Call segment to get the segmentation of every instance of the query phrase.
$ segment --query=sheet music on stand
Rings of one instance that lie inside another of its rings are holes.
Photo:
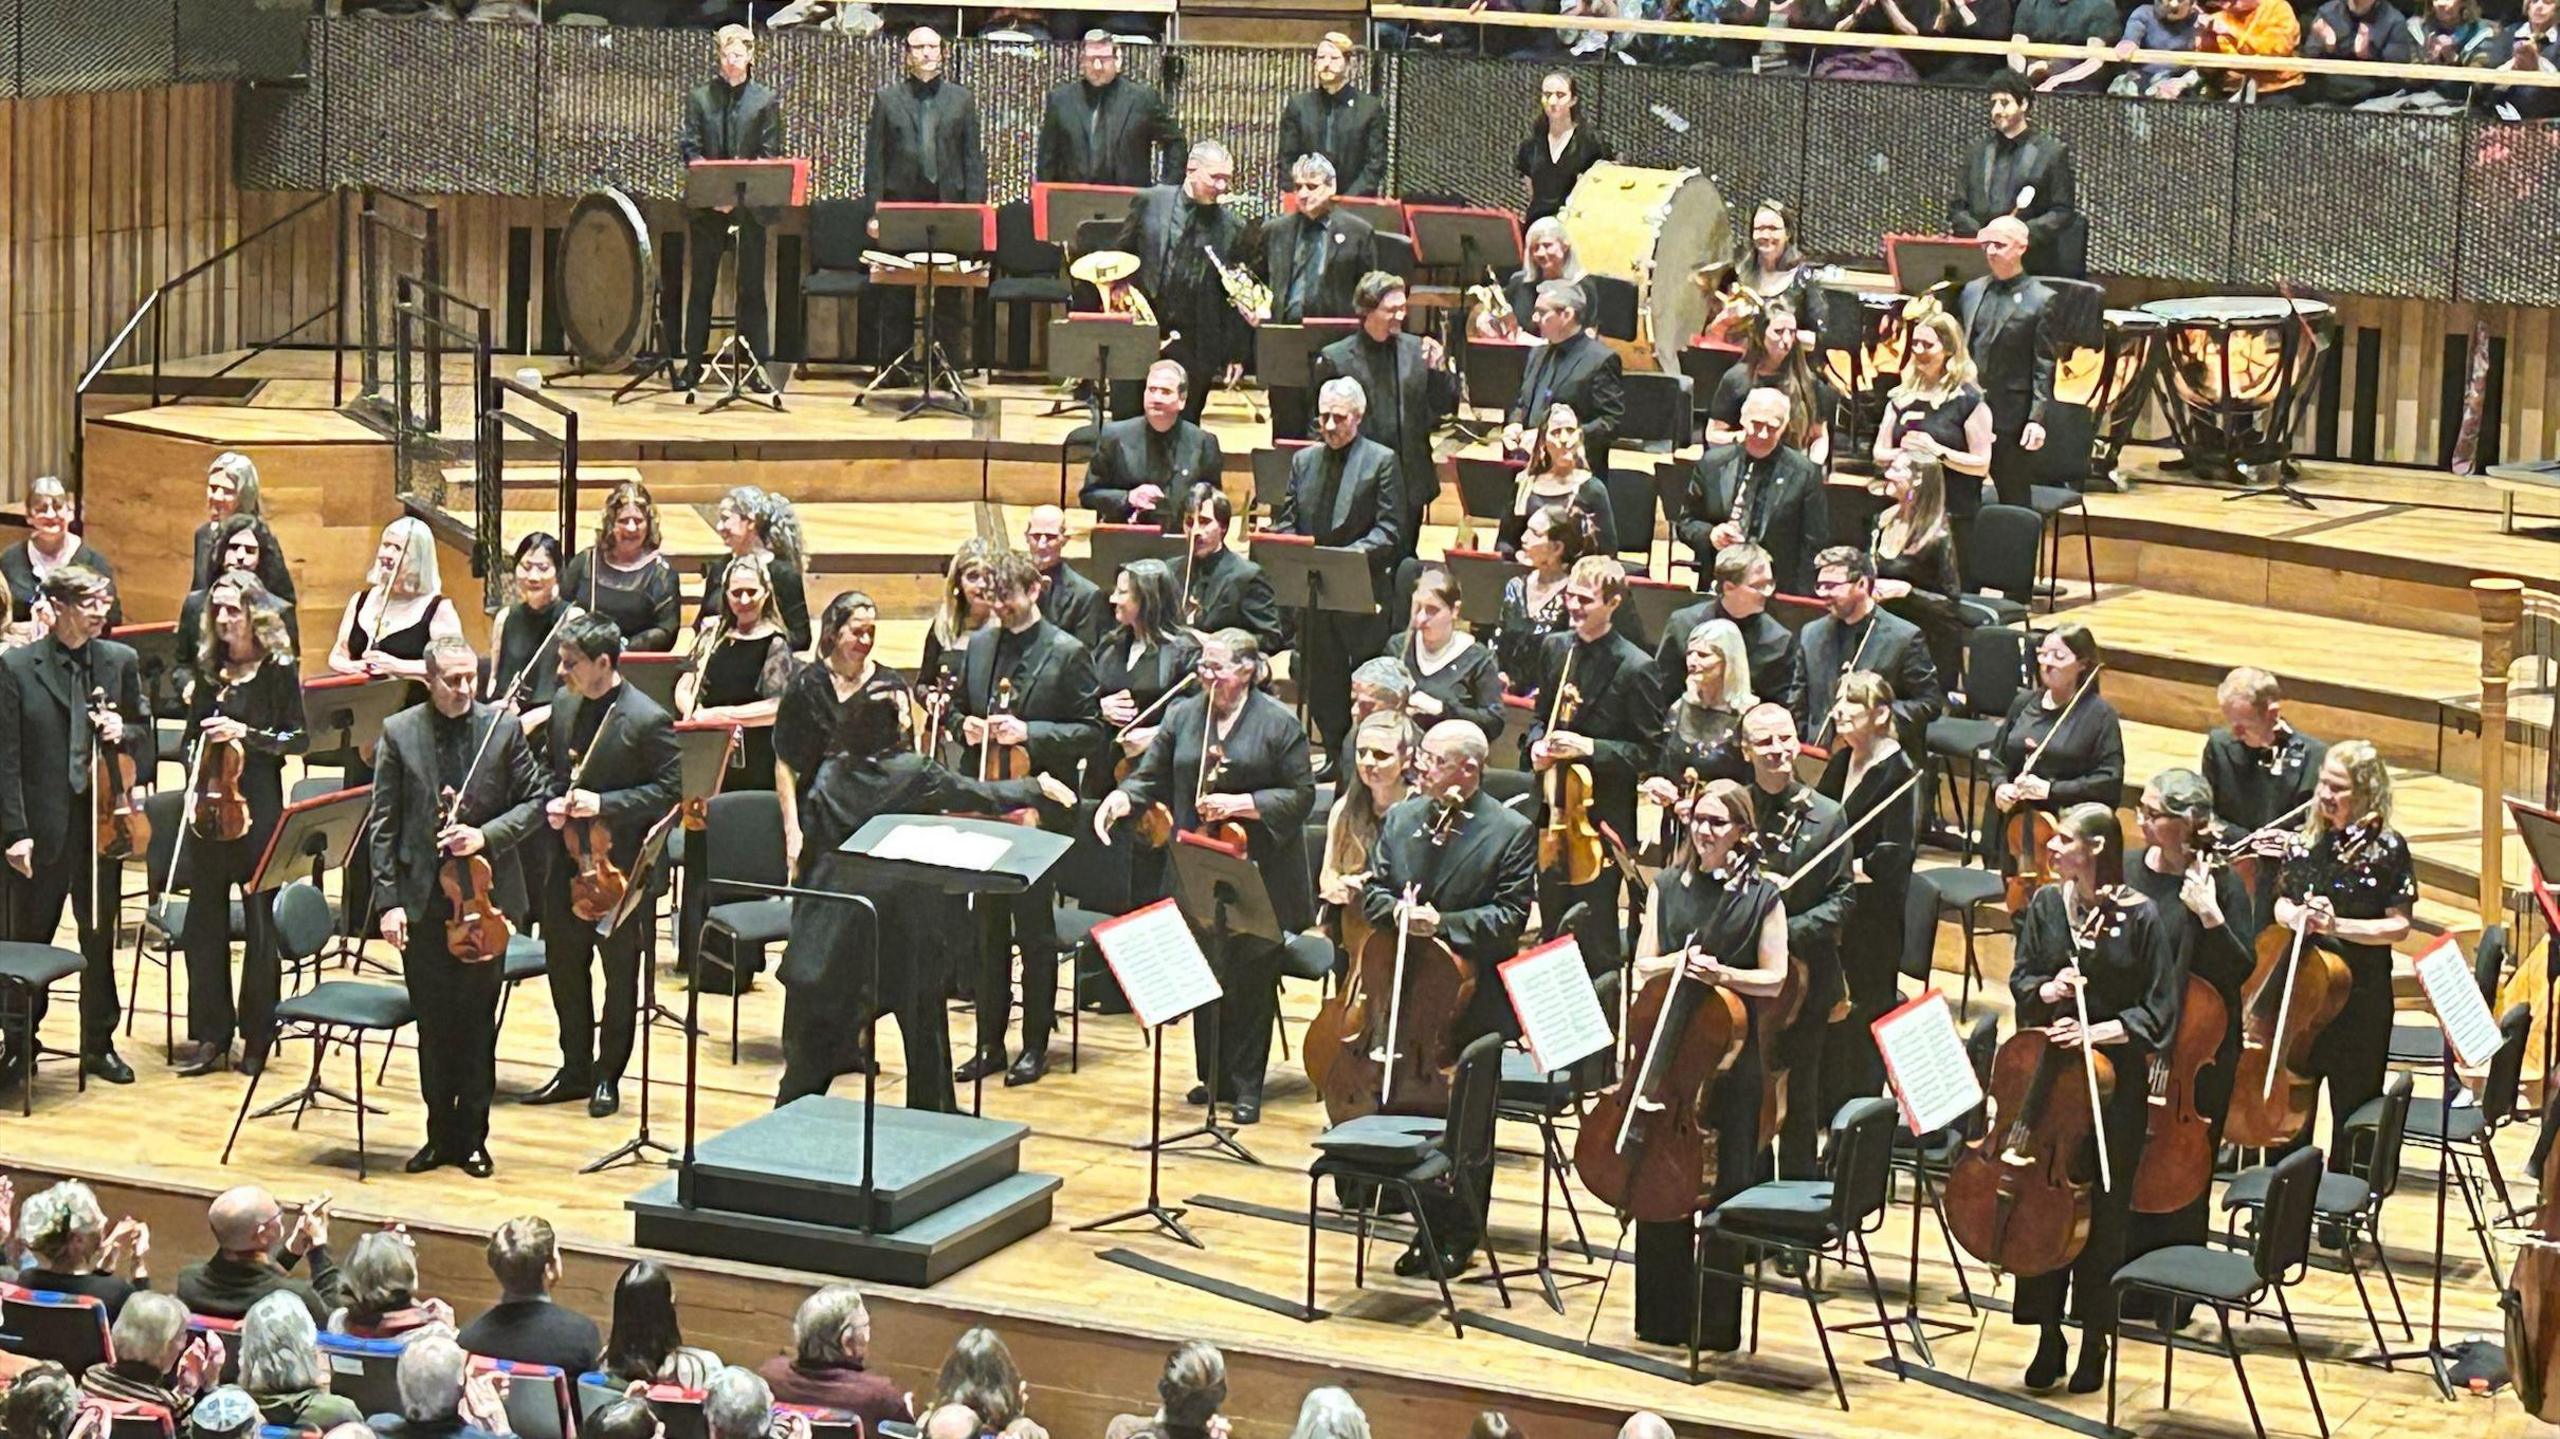
[[[2414,962],[2416,976],[2462,1070],[2485,1071],[2501,1046],[2503,1036],[2457,939],[2448,936]]]
[[[1931,1133],[1956,1123],[1982,1104],[1985,1097],[1944,994],[1935,988],[1876,1019],[1871,1026],[1905,1125],[1915,1136]]]
[[[1092,935],[1142,1026],[1151,1029],[1173,1022],[1222,997],[1224,993],[1190,925],[1175,901],[1169,898],[1093,926]]]
[[[1568,935],[1499,964],[1497,970],[1534,1062],[1544,1071],[1553,1074],[1611,1046],[1615,1038],[1576,939]]]

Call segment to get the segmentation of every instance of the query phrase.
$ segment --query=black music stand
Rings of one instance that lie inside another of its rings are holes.
[[[1163,352],[1159,327],[1152,323],[1138,323],[1123,315],[1076,313],[1052,320],[1049,331],[1048,377],[1091,385],[1095,429],[1112,418],[1109,396],[1113,383],[1139,383]],[[1065,448],[1061,446],[1061,489],[1064,485]]]
[[[774,158],[755,160],[697,161],[688,165],[682,202],[689,211],[728,207],[724,246],[734,252],[739,234],[738,214],[749,210],[795,208],[805,202],[809,166],[806,158]],[[746,398],[780,413],[784,402],[765,362],[733,322],[730,335],[704,366],[704,375],[721,386],[721,393],[704,411],[710,414]],[[686,391],[686,401],[693,404],[696,392]]]
[[[1099,525],[1089,532],[1091,551],[1089,577],[1107,593],[1120,570],[1136,560],[1153,558],[1164,562],[1178,571],[1188,553],[1189,539],[1178,532],[1168,533],[1150,525]]]
[[[1941,284],[1959,286],[1973,278],[1990,274],[1980,239],[1943,235],[1889,234],[1883,237],[1885,257],[1896,291],[1914,296]]]
[[[1148,1153],[1148,1182],[1146,1198],[1142,1203],[1072,1227],[1074,1232],[1095,1232],[1112,1229],[1135,1220],[1147,1219],[1155,1229],[1199,1250],[1207,1248],[1182,1221],[1189,1207],[1165,1205],[1162,1195],[1161,1162],[1166,1142],[1163,1129],[1165,1029],[1170,1023],[1206,1007],[1204,1003],[1184,1012],[1159,1015],[1148,1027],[1152,1064],[1149,1138],[1129,1146]],[[1115,926],[1141,921],[1137,917],[1159,907],[1155,905],[1097,926],[1093,936],[1110,960],[1108,936]],[[1121,967],[1116,962],[1110,965],[1114,980],[1127,990]],[[1215,1124],[1214,1107],[1208,1118]]]
[[[326,757],[351,756],[369,764],[369,754],[378,739],[383,721],[409,704],[410,681],[395,678],[332,678],[307,682],[302,691],[307,732],[313,737],[313,755]],[[334,742],[323,746],[323,738],[334,736]],[[355,766],[348,764],[342,768],[351,775]]]
[[[1267,515],[1275,512],[1278,501],[1290,491],[1293,455],[1305,444],[1254,450],[1251,454],[1252,488],[1250,503],[1257,513]]]
[[[294,879],[308,877],[316,887],[327,869],[344,870],[359,835],[370,828],[372,786],[368,784],[288,805],[280,813],[263,854],[243,887],[247,903],[271,903],[273,893]],[[293,1107],[297,1118],[325,1099],[353,1113],[361,1106],[355,1097],[323,1082],[316,1058],[310,1077],[301,1088],[251,1113],[244,1104],[225,1149],[225,1161],[245,1119],[267,1117]],[[342,915],[356,915],[370,908],[369,897],[342,896]],[[381,1106],[362,1103],[365,1113],[387,1113]]]
[[[651,1062],[649,1052],[652,1027],[663,1010],[656,998],[654,942],[643,942],[641,959],[643,994],[634,1022],[640,1062],[638,1124],[634,1137],[580,1168],[579,1174],[595,1173],[625,1164],[649,1164],[652,1151],[668,1157],[659,1162],[673,1164],[675,1151],[652,1136],[650,1129]],[[593,926],[600,939],[615,934],[649,903],[653,878],[684,810],[681,804],[653,825],[628,871],[621,901]],[[691,1061],[693,1012],[691,1004],[686,1018],[688,1107],[690,1113],[695,1072]]]
[[[1263,568],[1278,605],[1299,610],[1298,659],[1294,671],[1301,721],[1305,722],[1311,697],[1303,661],[1313,637],[1315,615],[1320,610],[1352,615],[1376,615],[1379,611],[1368,553],[1351,548],[1319,546],[1306,537],[1259,530],[1250,537],[1249,557]]]
[[[1492,626],[1499,622],[1504,591],[1510,580],[1527,572],[1527,566],[1513,559],[1506,559],[1493,551],[1450,548],[1443,554],[1443,564],[1463,593],[1461,617],[1478,626]]]
[[[1036,238],[1058,245],[1072,253],[1076,250],[1075,239],[1087,223],[1106,220],[1116,225],[1125,219],[1139,190],[1135,187],[1072,184],[1042,182],[1034,185],[1032,195]]]
[[[1461,377],[1464,384],[1463,410],[1470,407],[1488,408],[1507,415],[1524,388],[1529,359],[1535,346],[1519,342],[1488,340],[1467,336],[1460,352]],[[1500,434],[1501,425],[1462,425],[1462,431],[1472,442]]]
[[[922,255],[922,299],[916,308],[918,327],[916,338],[907,351],[879,372],[854,403],[866,404],[873,390],[903,366],[912,365],[922,379],[920,393],[897,416],[902,421],[931,409],[968,417],[974,410],[961,375],[943,348],[938,335],[939,276],[946,256],[958,258],[988,254],[995,249],[995,212],[988,204],[884,202],[876,207],[873,224],[876,247],[899,255]]]
[[[1305,393],[1311,388],[1314,353],[1353,332],[1354,322],[1318,318],[1295,324],[1267,321],[1257,328],[1255,338],[1255,372],[1272,401],[1272,434],[1275,439],[1307,439],[1312,410]]]
[[[1460,287],[1489,283],[1499,286],[1523,264],[1522,232],[1519,217],[1511,211],[1431,206],[1408,206],[1406,212],[1416,264],[1451,271]],[[1487,348],[1466,332],[1464,303],[1453,306],[1452,348],[1459,350],[1462,393],[1457,426],[1468,442],[1483,438],[1485,430],[1466,418],[1468,409],[1482,405],[1506,410],[1520,388],[1520,374],[1498,361],[1488,365],[1472,359],[1477,350]],[[1525,373],[1525,350],[1518,370]],[[1526,327],[1526,315],[1515,318]]]
[[[1196,934],[1207,940],[1213,969],[1226,968],[1231,941],[1239,937],[1260,938],[1278,946],[1286,941],[1260,870],[1248,855],[1183,832],[1168,847],[1168,878],[1173,897]],[[1262,1162],[1239,1142],[1236,1129],[1220,1122],[1217,1111],[1219,1083],[1228,1079],[1218,1033],[1225,1000],[1203,1008],[1204,1044],[1211,1061],[1203,1085],[1206,1095],[1202,1122],[1193,1128],[1150,1142],[1158,1150],[1200,1139],[1246,1163],[1258,1165]],[[1221,974],[1220,985],[1231,996],[1237,988]]]
[[[1517,501],[1520,477],[1525,462],[1514,459],[1456,455],[1452,459],[1463,516],[1471,522],[1489,520],[1498,528],[1502,519],[1512,514]]]

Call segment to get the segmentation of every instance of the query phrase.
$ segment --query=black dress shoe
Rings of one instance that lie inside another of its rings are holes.
[[[207,1043],[195,1046],[195,1053],[174,1071],[180,1077],[197,1077],[226,1071],[234,1067],[228,1045],[217,1047]]]
[[[1184,1101],[1187,1105],[1195,1107],[1205,1106],[1208,1102],[1209,1091],[1205,1084],[1195,1084],[1186,1093]]]
[[[1431,1276],[1432,1270],[1425,1248],[1417,1241],[1406,1249],[1395,1262],[1394,1271],[1399,1277],[1413,1278]],[[1441,1274],[1454,1279],[1469,1267],[1472,1254],[1471,1250],[1455,1254],[1443,1253],[1440,1257]]]
[[[419,1148],[404,1164],[404,1172],[414,1174],[428,1172],[442,1165],[446,1162],[434,1142],[430,1141]]]
[[[584,1076],[563,1070],[557,1072],[549,1081],[535,1090],[519,1096],[517,1102],[528,1105],[553,1105],[573,1102],[589,1094],[590,1085]]]
[[[604,1118],[616,1113],[619,1108],[618,1081],[607,1079],[597,1083],[588,1102],[587,1111],[592,1118]]]
[[[1004,1081],[1005,1087],[1016,1087],[1035,1083],[1047,1073],[1049,1065],[1045,1049],[1028,1049],[1013,1062],[1006,1072]]]
[[[478,1179],[486,1179],[494,1173],[494,1162],[484,1147],[476,1150],[455,1163],[468,1176]]]
[[[80,1063],[83,1072],[104,1082],[120,1085],[132,1084],[135,1080],[134,1071],[110,1048],[91,1054],[83,1054]]]
[[[979,1051],[954,1070],[954,1081],[963,1084],[973,1083],[983,1077],[995,1075],[1005,1070],[1008,1064],[1008,1056],[1002,1048]]]
[[[2049,1390],[2060,1379],[2068,1357],[2067,1348],[2059,1325],[2048,1325],[2043,1330],[2038,1349],[2023,1376],[2025,1387],[2032,1391]]]
[[[2068,1391],[2075,1394],[2093,1394],[2105,1386],[2108,1369],[2110,1340],[2104,1335],[2084,1336],[2082,1350],[2068,1383]]]
[[[1240,1127],[1258,1124],[1260,1117],[1260,1102],[1258,1098],[1236,1100],[1230,1107],[1230,1119],[1233,1124]]]
[[[245,1051],[237,1063],[237,1068],[240,1073],[253,1077],[259,1076],[262,1072],[266,1059],[266,1051],[251,1049]]]

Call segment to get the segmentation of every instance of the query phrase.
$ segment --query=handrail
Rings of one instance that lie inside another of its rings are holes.
[[[577,510],[577,460],[579,445],[579,412],[543,392],[507,376],[491,376],[492,401],[487,416],[493,425],[512,428],[532,438],[551,441],[560,447],[559,481],[556,510],[559,537],[574,536]],[[484,497],[480,509],[494,559],[500,534],[504,482],[502,441],[489,463],[495,494]],[[560,417],[562,433],[556,436],[543,432],[528,419],[506,412],[505,399],[510,393]]]
[[[2082,62],[2095,58],[2113,64],[2172,66],[2176,68],[2383,77],[2441,84],[2560,88],[2560,73],[2336,59],[2327,57],[2254,55],[2138,49],[2120,54],[2113,44],[2066,45],[2018,40],[1978,40],[1966,38],[1598,16],[1573,16],[1379,3],[1371,8],[1371,19],[1433,24],[1661,35],[1789,45]]]

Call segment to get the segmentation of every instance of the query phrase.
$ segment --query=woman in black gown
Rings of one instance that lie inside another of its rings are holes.
[[[654,499],[645,485],[635,480],[619,484],[605,500],[595,541],[569,561],[562,586],[569,600],[583,609],[612,619],[623,635],[626,652],[663,653],[672,650],[680,622],[680,585],[672,567],[660,552],[663,538]]]
[[[2407,841],[2391,826],[2392,796],[2388,769],[2370,742],[2350,739],[2329,748],[2296,856],[2285,863],[2278,881],[2274,920],[2287,929],[2306,923],[2309,934],[2346,960],[2352,984],[2344,1007],[2311,1048],[2310,1067],[2325,1081],[2332,1124],[2327,1156],[2331,1169],[2342,1170],[2355,1156],[2349,1142],[2349,1118],[2381,1092],[2392,1023],[2392,947],[2409,933],[2416,889]]]
[[[720,579],[724,606],[703,638],[674,694],[679,719],[737,725],[741,735],[722,788],[726,792],[775,789],[775,755],[772,730],[782,694],[798,662],[783,626],[764,562],[751,555],[730,559]]]
[[[258,575],[264,585],[264,564],[271,539],[264,526],[248,515],[235,515],[218,525],[215,540],[220,564],[214,575],[236,570]],[[176,693],[182,701],[192,693],[196,664],[202,644],[204,611],[209,580],[184,598],[176,632],[176,654],[173,666]],[[298,651],[297,615],[290,601],[275,597],[271,589],[268,594],[285,626],[288,641]]]
[[[1501,672],[1492,650],[1456,627],[1463,595],[1450,571],[1435,564],[1419,571],[1412,596],[1409,627],[1389,639],[1385,653],[1400,658],[1414,685],[1405,705],[1421,730],[1445,719],[1467,719],[1490,739],[1502,734],[1504,718]]]
[[[555,637],[560,621],[576,607],[564,608],[560,579],[561,542],[546,532],[534,532],[517,543],[513,557],[514,597],[493,624],[492,658],[481,698],[488,702],[512,705],[528,738],[536,735],[546,720],[559,681]]]
[[[2112,1278],[2127,1258],[2130,1193],[2148,1127],[2148,1056],[2172,1036],[2186,976],[2161,913],[2141,892],[2123,884],[2122,834],[2111,805],[2081,802],[2061,814],[2050,850],[2056,882],[2041,887],[2018,919],[2010,984],[2020,1026],[2042,1028],[2077,1066],[2084,1043],[2105,1057],[2115,1073],[2092,1142],[2104,1142],[2110,1184],[2092,1186],[2089,1232],[2077,1258],[2063,1269],[2018,1279],[2012,1311],[2015,1322],[2041,1326],[2040,1343],[2023,1377],[2029,1390],[2046,1390],[2060,1379],[2069,1357],[2062,1326],[2066,1303],[2082,1329],[2083,1348],[2069,1380],[2071,1393],[2091,1393],[2104,1384],[2117,1315]],[[2084,1033],[2075,988],[2084,996],[2088,1028]],[[2089,1155],[2079,1171],[2095,1175],[2099,1160]],[[2076,1071],[2063,1082],[2085,1083]]]
[[[1940,675],[1960,675],[1966,620],[1958,605],[1962,591],[1956,546],[1946,508],[1944,470],[1938,462],[1898,451],[1886,464],[1875,489],[1890,502],[1876,517],[1868,548],[1877,573],[1874,595],[1888,611],[1918,626],[1929,646],[1932,662]]]
[[[1678,804],[1701,783],[1718,778],[1747,781],[1751,768],[1738,739],[1741,716],[1759,702],[1750,688],[1745,646],[1738,629],[1730,620],[1715,619],[1693,627],[1684,648],[1685,682],[1666,715],[1660,749],[1643,782],[1643,794],[1665,808]]]
[[[1162,560],[1142,559],[1123,566],[1110,595],[1115,626],[1104,638],[1094,657],[1102,720],[1113,728],[1115,744],[1110,755],[1085,767],[1086,796],[1097,799],[1116,786],[1115,767],[1143,755],[1162,720],[1165,707],[1159,703],[1167,693],[1192,681],[1200,650],[1195,636],[1178,623],[1179,583]]]
[[[780,797],[789,866],[796,870],[804,837],[799,820],[799,796],[816,776],[846,708],[858,695],[874,691],[887,692],[902,709],[913,701],[906,678],[875,658],[879,617],[877,604],[861,590],[840,592],[819,617],[816,661],[798,668],[782,692],[772,731],[776,788]]]
[[[1637,993],[1670,979],[1679,983],[1663,1033],[1679,1034],[1712,985],[1745,1000],[1755,1030],[1759,1020],[1749,1000],[1775,997],[1787,979],[1786,915],[1778,889],[1758,868],[1752,838],[1754,807],[1747,788],[1731,779],[1711,781],[1686,813],[1687,843],[1681,865],[1659,877],[1649,892],[1635,962]],[[1700,1241],[1694,1215],[1690,1220],[1635,1224],[1635,1333],[1644,1342],[1685,1346],[1694,1338],[1708,1351],[1733,1351],[1741,1342],[1740,1247],[1721,1240]],[[1745,1039],[1732,1066],[1716,1078],[1706,1115],[1715,1129],[1715,1178],[1700,1213],[1756,1182],[1768,1165],[1759,1132],[1762,1082],[1761,1047],[1755,1034]],[[1627,1067],[1642,1065],[1645,1036],[1630,1035]]]
[[[1514,168],[1520,174],[1527,203],[1526,220],[1532,223],[1562,210],[1576,182],[1592,165],[1615,158],[1609,143],[1581,122],[1578,82],[1573,75],[1558,70],[1543,76],[1540,89],[1540,114],[1516,151]]]
[[[1534,685],[1543,639],[1568,627],[1563,595],[1570,568],[1584,555],[1604,552],[1591,513],[1570,504],[1547,503],[1536,506],[1525,519],[1518,556],[1528,573],[1514,576],[1505,583],[1496,629],[1495,650],[1507,693],[1527,694]]]
[[[1854,889],[1839,941],[1849,1012],[1835,1021],[1822,1052],[1822,1113],[1833,1113],[1847,1100],[1886,1093],[1885,1070],[1870,1025],[1898,1003],[1903,913],[1918,826],[1916,764],[1895,738],[1890,684],[1872,671],[1852,671],[1836,687],[1832,713],[1836,744],[1818,783],[1818,792],[1841,803],[1844,823],[1852,828]]]
[[[1498,525],[1494,550],[1505,558],[1518,558],[1523,531],[1533,511],[1548,504],[1568,503],[1590,513],[1604,553],[1614,545],[1615,516],[1606,485],[1589,470],[1582,426],[1575,411],[1569,405],[1553,404],[1533,420],[1536,430],[1530,454],[1519,475],[1513,506]]]
[[[695,628],[706,631],[717,619],[716,591],[730,559],[752,555],[764,561],[781,619],[794,652],[806,652],[811,638],[804,577],[804,541],[795,510],[787,498],[752,485],[731,488],[715,511],[714,529],[727,547],[727,554],[704,562],[704,597]]]
[[[240,1067],[255,1074],[273,1037],[281,974],[266,895],[244,892],[283,808],[283,760],[308,750],[298,666],[280,611],[252,573],[224,573],[207,590],[208,629],[196,657],[197,682],[187,715],[187,754],[195,762],[208,744],[238,744],[242,754],[239,791],[247,803],[250,821],[246,835],[230,840],[208,838],[189,824],[176,842],[176,876],[191,897],[180,940],[188,969],[188,1045],[178,1052],[181,1075],[194,1076],[230,1069],[235,1028],[246,1044]],[[229,900],[235,886],[243,889],[245,947],[236,1012],[231,979]]]
[[[2099,691],[2095,676],[2104,661],[2093,632],[2075,621],[2060,625],[2042,635],[2035,652],[2036,682],[2023,689],[1996,732],[1990,748],[1993,801],[1999,817],[1984,847],[2003,855],[2005,819],[2025,808],[2052,813],[2083,802],[2113,805],[2120,797],[2125,765],[2121,719]]]
[[[1953,315],[1933,307],[1930,314],[1910,325],[1901,382],[1890,392],[1871,455],[1881,470],[1897,456],[1936,461],[1944,468],[1948,512],[1964,520],[1979,510],[1994,445],[1994,423],[1967,351],[1963,326]]]
[[[366,588],[349,599],[329,660],[330,669],[341,675],[406,678],[422,698],[426,667],[423,659],[428,640],[443,635],[463,636],[458,609],[441,593],[439,571],[432,535],[421,520],[405,517],[390,522],[382,534]]]

